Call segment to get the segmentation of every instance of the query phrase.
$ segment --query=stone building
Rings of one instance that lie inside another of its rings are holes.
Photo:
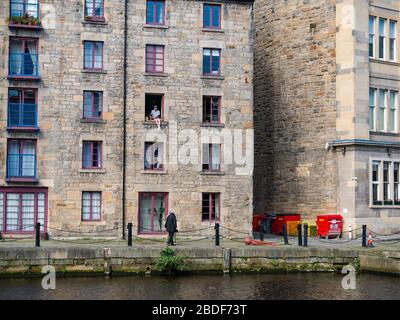
[[[228,135],[235,131],[253,131],[253,66],[252,1],[138,0],[117,1],[105,0],[3,0],[0,5],[0,231],[3,235],[33,233],[35,222],[40,222],[43,230],[51,236],[104,236],[117,237],[124,234],[128,223],[133,223],[135,235],[161,235],[166,215],[170,209],[176,211],[181,231],[210,227],[210,233],[215,220],[230,228],[250,230],[252,210],[252,157],[244,170],[233,162],[225,161],[226,140],[209,138]],[[246,146],[252,150],[252,139]]]
[[[365,0],[323,0],[303,1],[257,0],[254,5],[255,35],[255,93],[254,97],[255,149],[255,211],[299,212],[304,219],[312,221],[317,214],[338,213],[345,218],[345,228],[351,224],[354,230],[364,224],[378,232],[390,232],[398,229],[400,222],[400,193],[399,189],[400,139],[399,95],[400,85],[399,27],[400,1],[392,0],[371,1]]]

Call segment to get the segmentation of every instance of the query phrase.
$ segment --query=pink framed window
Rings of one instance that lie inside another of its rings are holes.
[[[205,75],[209,75],[216,76],[220,75],[220,59],[221,51],[222,50],[218,49],[205,48],[204,50],[203,48],[203,74]]]
[[[205,3],[203,9],[203,26],[204,28],[213,29],[220,29],[221,27],[221,5],[219,4],[215,4]]]
[[[95,20],[104,21],[104,0],[85,0],[85,12],[84,10],[85,19],[91,20]]]
[[[149,233],[147,234],[161,233],[165,231],[164,227],[166,215],[168,211],[168,193],[144,192],[139,194],[139,219],[138,226],[139,224],[138,232],[141,233]]]
[[[163,168],[164,143],[154,142],[145,142],[144,164],[144,169],[147,170],[162,170]]]
[[[82,192],[82,221],[100,221],[101,219],[101,192]]]
[[[102,118],[103,102],[103,92],[99,91],[84,91],[83,96],[84,96],[83,103],[83,118],[86,119],[98,119]]]
[[[212,222],[221,220],[220,219],[220,193],[203,193],[202,196],[202,221],[208,221]]]
[[[160,45],[146,45],[146,72],[153,73],[163,73],[164,71],[164,46]]]
[[[88,41],[84,41],[84,69],[95,70],[102,70],[103,68],[103,52],[104,54],[103,42]]]
[[[146,24],[159,25],[164,25],[165,23],[165,1],[163,0],[147,0],[146,3]]]
[[[203,144],[203,161],[202,165],[203,171],[208,172],[218,172],[220,171],[221,149],[221,145],[219,144]]]
[[[145,121],[149,121],[154,118],[153,115],[158,113],[159,110],[161,122],[164,118],[164,95],[162,94],[147,94],[146,92],[145,97]]]
[[[102,142],[98,141],[83,141],[83,158],[82,165],[83,169],[101,169],[102,167]]]
[[[35,232],[35,227],[38,222],[41,224],[41,231],[45,233],[47,224],[47,188],[0,188],[0,232],[7,234],[17,234],[21,233],[32,234]]]
[[[204,96],[203,99],[203,123],[221,124],[220,123],[220,113],[221,97],[213,96]]]

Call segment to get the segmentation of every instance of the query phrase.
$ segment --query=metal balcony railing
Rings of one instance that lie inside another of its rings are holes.
[[[36,178],[36,154],[8,154],[7,161],[7,178]]]
[[[38,78],[38,54],[22,53],[10,53],[9,58],[9,77],[31,77]]]
[[[37,109],[36,104],[22,103],[9,103],[8,114],[8,127],[37,127]]]

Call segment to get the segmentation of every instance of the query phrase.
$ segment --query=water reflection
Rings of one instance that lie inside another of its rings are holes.
[[[49,291],[41,289],[41,279],[0,279],[0,299],[117,299],[179,299],[202,300],[235,299],[381,299],[400,299],[400,278],[365,274],[357,276],[357,290],[344,291],[341,286],[342,275],[333,274],[292,274],[288,275],[274,274],[272,275],[248,275],[226,276],[210,275],[177,277],[141,277],[137,276],[104,278],[100,277],[84,278],[57,278],[57,290]]]

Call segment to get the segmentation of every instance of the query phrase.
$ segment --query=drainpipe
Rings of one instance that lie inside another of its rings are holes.
[[[124,0],[124,55],[123,74],[124,72],[123,79],[124,85],[123,92],[123,150],[122,179],[122,238],[125,239],[126,237],[125,227],[126,223],[126,208],[125,204],[126,198],[126,127],[127,95],[127,48],[128,40],[127,42],[128,32],[128,0]]]

